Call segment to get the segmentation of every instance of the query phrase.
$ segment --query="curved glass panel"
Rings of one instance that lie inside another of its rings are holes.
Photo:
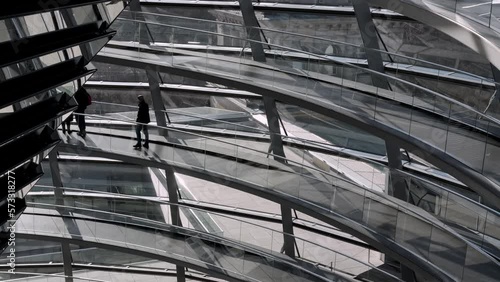
[[[172,204],[166,201],[150,200],[143,198],[132,196],[121,196],[115,199],[116,194],[99,192],[93,196],[99,196],[113,203],[126,199],[137,202],[145,206],[161,206],[163,210],[168,210],[167,207],[178,207],[187,220],[183,220],[183,227],[203,232],[208,232],[215,235],[242,243],[251,245],[257,248],[263,248],[277,253],[281,252],[283,244],[283,233],[261,225],[222,214],[210,212],[201,209]],[[383,271],[376,269],[377,265],[371,265],[339,252],[318,244],[301,238],[297,236],[292,236],[298,247],[298,260],[302,260],[315,262],[322,269],[346,274],[352,277],[362,274],[365,278],[375,277],[380,278],[381,275],[386,280],[400,280],[395,277]],[[88,192],[82,189],[64,188],[63,187],[65,206],[85,208],[91,210],[109,211],[122,214],[121,210],[112,210],[109,208],[97,206],[84,206],[79,203],[85,200],[87,197],[81,194]],[[221,231],[215,232],[207,231],[204,225],[207,222],[189,218],[192,213],[205,214],[217,223],[225,227]],[[56,202],[53,194],[43,196],[41,195],[32,197],[33,200],[37,199],[37,203],[32,203],[28,204],[38,207],[44,207],[44,205],[36,205],[39,203],[38,198],[43,198],[47,208],[51,208]],[[171,225],[171,219],[168,215],[165,219],[157,222],[162,224],[166,223]],[[88,215],[92,215],[92,212],[82,210],[76,212],[79,214]],[[56,189],[53,187],[40,187],[46,190]],[[373,273],[365,272],[372,269]]]
[[[52,205],[53,209],[44,209],[45,205],[37,204],[27,210],[17,222],[19,233],[48,236],[55,239],[70,236],[75,239],[87,242],[113,246],[141,255],[163,256],[167,259],[180,260],[199,269],[209,269],[240,279],[258,281],[267,278],[267,271],[271,271],[285,279],[303,279],[313,281],[327,281],[334,277],[341,280],[349,281],[341,276],[333,275],[324,277],[325,273],[317,274],[287,260],[282,256],[257,249],[231,240],[200,233],[186,228],[162,224],[149,224],[142,219],[138,220],[127,216],[99,211]],[[67,225],[60,213],[65,214],[73,213],[73,222]],[[91,212],[86,216],[76,216],[82,209],[84,213]]]
[[[380,53],[387,73],[394,77],[402,79],[465,103],[479,111],[489,113],[496,117],[500,116],[499,108],[495,107],[489,107],[488,103],[496,88],[499,88],[493,80],[459,70],[437,60],[433,57],[426,57],[420,52],[423,59],[418,59],[410,56],[377,50],[369,50]],[[159,46],[166,44],[171,47],[180,48],[214,48],[219,47],[219,52],[224,52],[227,56],[232,52],[236,54],[243,52],[250,54],[250,50],[234,50],[227,47],[250,47],[247,42],[242,42],[234,38],[246,38],[247,31],[242,24],[233,24],[224,22],[225,12],[217,10],[213,12],[217,19],[220,12],[222,22],[210,20],[196,19],[152,13],[134,13],[126,11],[121,15],[121,19],[132,19],[153,24],[141,24],[141,30],[135,40],[144,44],[151,41],[152,45]],[[302,34],[294,29],[284,31],[282,26],[278,24],[278,28],[259,28],[267,55],[267,60],[279,59],[281,61],[288,61],[295,66],[307,63],[309,71],[335,76],[337,69],[328,58],[367,67],[366,54],[367,50],[362,45],[359,39],[354,41],[349,39],[338,40],[344,36],[335,37],[336,41],[322,35],[314,35],[314,31]],[[134,29],[130,24],[122,21],[117,21],[114,26],[120,31],[115,40],[130,40],[130,34]],[[320,57],[308,57],[292,50],[307,51]],[[399,91],[400,85],[388,80],[393,91]],[[290,48],[278,57],[271,55],[282,52],[280,48],[275,46]],[[448,90],[456,84],[465,89],[460,91],[455,87],[455,91]],[[186,28],[173,31],[173,26]],[[169,26],[158,26],[153,23],[165,24]],[[267,19],[260,24],[265,26],[265,22],[272,19]],[[303,23],[299,27],[310,25]],[[400,91],[409,90],[404,88]]]
[[[349,181],[294,161],[288,160],[286,167],[282,163],[268,159],[267,146],[257,149],[236,145],[229,142],[203,136],[198,139],[186,139],[181,142],[176,138],[163,139],[155,137],[155,132],[151,130],[150,139],[153,143],[144,156],[143,152],[131,150],[134,140],[127,139],[130,134],[125,131],[109,128],[104,119],[102,125],[95,131],[89,128],[85,146],[141,159],[145,157],[150,160],[149,151],[154,152],[154,161],[182,168],[197,168],[210,173],[241,181],[300,200],[302,204],[320,207],[328,214],[339,216],[350,222],[349,227],[367,229],[380,235],[392,245],[397,244],[413,250],[414,255],[431,263],[461,280],[462,276],[454,276],[457,268],[463,269],[465,274],[469,271],[480,271],[485,280],[491,280],[489,270],[496,268],[496,262],[485,263],[481,258],[481,270],[478,265],[465,265],[457,264],[455,259],[458,255],[468,261],[478,256],[490,261],[490,258],[465,241],[462,237],[438,221],[407,204],[401,202],[383,194],[364,189]],[[74,144],[75,150],[84,145],[79,139],[69,139],[67,143]],[[415,232],[426,231],[418,235],[421,239],[414,241]],[[456,253],[457,247],[468,251],[463,253]],[[413,229],[415,222],[419,222],[419,229]],[[428,245],[419,244],[423,240],[429,241]],[[94,131],[95,137],[90,139]],[[132,133],[132,127],[127,131]],[[177,131],[169,128],[170,132]],[[471,267],[475,269],[464,270]]]
[[[165,48],[160,55],[149,52],[150,47],[142,45],[136,51],[124,50],[117,48],[107,47],[100,53],[101,57],[135,60],[142,63],[206,73],[210,75],[221,76],[237,81],[249,81],[263,87],[274,89],[279,92],[285,91],[286,95],[301,99],[330,104],[334,107],[340,106],[349,112],[359,114],[378,123],[383,124],[422,141],[451,156],[493,180],[498,182],[500,175],[493,157],[498,146],[495,135],[500,129],[500,125],[497,121],[453,100],[420,87],[386,75],[380,74],[349,64],[339,65],[336,78],[309,71],[309,63],[305,62],[298,65],[271,63],[278,61],[281,55],[276,54],[277,59],[265,64],[254,62],[245,57],[237,58],[215,55],[208,48],[205,53]],[[405,91],[391,91],[372,86],[375,79],[389,81]],[[315,59],[316,55],[305,53],[306,58]],[[121,43],[115,45],[133,47],[134,44]],[[472,126],[474,131],[462,125]],[[466,143],[469,150],[463,150]],[[434,114],[442,117],[437,119]]]
[[[457,193],[453,192],[444,183],[440,185],[400,170],[391,170],[379,163],[354,154],[341,148],[340,150],[334,147],[342,145],[323,138],[322,131],[310,131],[309,125],[316,126],[315,123],[308,122],[304,124],[296,122],[290,123],[284,123],[288,136],[279,136],[286,141],[285,151],[288,158],[300,163],[309,164],[327,170],[336,170],[353,181],[365,187],[380,191],[385,191],[388,184],[386,180],[387,176],[394,181],[404,180],[409,194],[408,202],[420,207],[436,217],[469,239],[484,250],[500,258],[500,252],[496,246],[500,239],[500,235],[496,229],[496,222],[500,221],[500,215],[495,211]],[[188,117],[192,117],[207,121],[200,123],[201,127],[211,127],[213,122],[221,122],[225,125],[224,132],[224,137],[218,140],[225,140],[247,146],[257,148],[269,143],[269,133],[265,131],[260,132],[268,138],[257,142],[243,141],[246,135],[240,135],[239,132],[249,132],[245,126],[236,123],[213,120],[201,114],[186,113]],[[122,123],[118,121],[124,118],[122,112],[136,112],[138,107],[94,101],[91,111],[114,113],[109,115],[117,123],[110,125],[116,129],[129,127],[126,123]],[[307,145],[307,151],[289,151],[289,148],[297,148],[297,145]],[[100,124],[101,118],[93,119],[91,117],[86,120],[89,125]],[[199,130],[199,135],[210,136],[210,131]],[[349,159],[341,158],[334,155],[348,155]],[[127,121],[133,121],[136,115],[128,117]],[[173,118],[169,126],[173,126],[177,123]],[[183,110],[177,109],[176,112],[184,116]],[[182,135],[182,138],[193,139],[188,135]],[[327,155],[323,153],[325,149],[331,152]],[[66,183],[70,183],[72,179],[62,180]],[[353,137],[341,135],[348,140]],[[254,139],[260,135],[253,135]],[[100,191],[112,191],[104,189]],[[144,194],[145,196],[154,194]],[[309,113],[304,116],[313,114]]]

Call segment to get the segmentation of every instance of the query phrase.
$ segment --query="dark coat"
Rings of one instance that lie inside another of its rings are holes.
[[[88,94],[87,92],[83,90],[80,90],[76,92],[74,96],[78,104],[77,112],[82,113],[87,108],[88,104]]]
[[[143,101],[139,103],[139,108],[136,121],[137,122],[146,124],[150,122],[149,109],[149,105],[145,102]]]
[[[75,115],[71,114],[64,120],[64,122],[68,122],[68,123],[73,121],[74,120],[74,116]]]

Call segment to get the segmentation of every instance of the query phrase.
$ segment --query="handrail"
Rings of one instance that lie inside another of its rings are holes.
[[[405,180],[415,179],[417,181],[423,182],[432,187],[423,188],[428,192],[436,193],[447,200],[447,202],[456,203],[461,207],[460,212],[464,214],[468,213],[469,209],[466,205],[471,205],[481,210],[471,216],[475,218],[484,220],[490,224],[495,221],[495,217],[499,217],[500,213],[478,202],[477,202],[443,186],[432,182],[428,180],[410,173],[397,169],[390,169],[405,176]],[[451,219],[446,216],[434,214],[431,212],[436,218],[444,222],[450,219],[452,223],[457,221],[452,215]],[[369,163],[373,165],[374,164],[385,166],[385,165],[358,157],[361,161]],[[464,222],[463,226],[468,226],[474,230],[474,225],[469,222]],[[448,198],[445,193],[451,194],[460,199]],[[484,230],[475,230],[481,234],[485,234]],[[279,135],[283,138],[285,136]],[[384,173],[390,173],[389,171]],[[417,204],[416,206],[420,208]],[[485,249],[481,247],[481,249]]]
[[[451,12],[464,17],[473,21],[477,24],[481,25],[490,29],[497,33],[499,32],[498,28],[494,27],[491,23],[494,12],[492,7],[488,9],[490,11],[484,15],[488,15],[488,20],[489,24],[485,24],[472,16],[460,11],[456,7],[460,1],[454,0],[455,9],[450,9],[448,6],[444,5],[438,1],[429,1],[431,5],[434,5],[439,7],[446,11]],[[427,5],[429,4],[420,5],[412,1],[401,1],[408,5],[421,9],[431,9]],[[480,3],[480,5],[487,4],[491,5],[496,4],[493,0],[486,1]],[[444,15],[435,11],[431,11],[435,14],[445,17],[449,19],[449,15]],[[459,25],[464,26],[468,26],[468,24],[458,23]],[[476,4],[474,1],[472,5]],[[405,16],[402,12],[403,16]],[[425,3],[425,1],[422,2]],[[453,20],[456,21],[458,20]]]
[[[416,212],[414,209],[422,210],[420,208],[400,200],[394,198],[386,194],[371,190],[343,178],[339,178],[334,175],[330,175],[340,180],[352,185],[364,191],[364,196],[367,197],[366,193],[374,195],[383,199],[391,204],[399,210],[402,210],[423,221],[433,226],[438,227],[445,230],[466,243],[467,245],[472,247],[478,251],[482,253],[482,249],[474,245],[469,243],[469,241],[452,229],[450,228],[444,223],[432,216],[428,217],[423,216],[422,213]],[[239,146],[229,142],[220,141],[215,138],[212,138],[197,134],[193,133],[193,135],[203,137],[201,138],[211,139],[220,142],[232,145],[233,146]],[[153,125],[155,127],[162,129],[176,131],[186,133],[181,130],[177,130]],[[314,202],[308,201],[310,204],[315,206],[321,209],[326,209],[323,207]],[[255,149],[249,149],[257,152],[264,153]],[[294,171],[288,173],[294,174],[298,174]],[[141,124],[143,123],[129,122],[136,124]],[[89,116],[97,116],[95,115],[91,115],[83,114]],[[301,177],[307,177],[301,174],[300,173]],[[293,162],[294,161],[286,160],[289,162]],[[325,172],[320,171],[321,174]],[[73,113],[77,115],[79,113]],[[313,179],[320,180],[315,178]]]
[[[298,141],[299,142],[309,143],[313,143],[317,146],[324,149],[329,150],[333,150],[338,152],[341,151],[327,146],[334,146],[334,144],[325,143],[318,141],[305,139],[298,137],[294,137],[287,135],[280,135],[282,138],[287,139],[293,139]],[[133,106],[129,105],[114,103],[107,102],[93,101],[93,103],[100,104],[104,104],[121,106],[126,107],[132,107],[137,110],[137,106]],[[200,116],[192,115],[192,117],[203,119],[211,120],[229,124],[232,125],[237,125],[243,127],[247,127],[244,125],[240,125],[225,121],[213,119],[211,119],[204,117]],[[271,134],[275,135],[279,135],[280,134],[271,133],[267,131],[262,130],[261,132],[262,134],[271,135]],[[381,165],[380,163],[375,161],[370,160],[366,160],[372,163],[377,165]],[[359,157],[351,154],[353,157],[357,158]],[[258,131],[260,130],[258,129],[254,129]],[[167,111],[165,110],[165,112],[169,112]],[[133,121],[133,119],[129,120]],[[252,129],[252,127],[248,128]]]
[[[92,278],[65,275],[61,274],[55,274],[39,272],[32,273],[34,272],[18,271],[11,272],[7,271],[1,271],[0,269],[0,274],[17,275],[22,275],[23,277],[21,278],[14,278],[15,280],[20,279],[28,280],[33,279],[39,279],[40,276],[54,278],[67,279],[65,280],[70,279],[76,281],[81,281],[102,282],[110,282],[107,280],[103,280]],[[24,277],[24,274],[25,275],[29,277]]]
[[[446,225],[418,208],[400,201],[395,205],[391,204],[392,199],[387,199],[385,194],[364,190],[359,196],[374,200],[392,209],[394,213],[402,213],[422,222],[424,226],[428,227],[430,232],[435,228],[442,231],[443,236],[454,238],[470,251],[469,254],[475,253],[478,257],[483,258],[484,265],[490,265],[494,268],[500,264],[483,250],[470,242],[456,231]],[[278,195],[282,193],[284,198],[293,201],[296,199],[304,204],[306,209],[316,209],[326,213],[325,217],[333,216],[337,219],[329,219],[345,226],[349,226],[358,234],[377,232],[377,226],[372,226],[368,223],[351,218],[348,213],[332,210],[318,202],[308,199],[301,198],[300,195],[293,195],[279,189],[270,193]],[[422,253],[418,251],[421,247],[414,250],[404,248],[398,249],[408,255],[414,256],[417,259],[416,264],[424,268],[429,267],[429,271],[435,271],[436,275],[440,275],[452,279],[454,275],[441,269],[443,261],[425,257]],[[209,175],[213,175],[216,179],[229,177],[234,180],[234,176],[230,176],[226,173],[222,172],[218,172],[207,167],[193,167],[189,165],[169,160],[166,160],[167,163],[161,166],[167,165],[187,171],[192,170],[198,173]],[[390,237],[390,235],[380,234],[381,238],[375,239],[370,236],[365,237],[381,243],[390,250],[393,243],[400,244],[400,239]],[[262,184],[255,184],[251,182],[247,184],[242,184],[250,187],[258,187]],[[128,154],[129,157],[134,158],[141,159],[141,156],[131,156]],[[146,160],[154,166],[155,160]],[[469,269],[469,266],[464,264],[464,269]],[[123,154],[127,155],[127,149]],[[118,155],[121,153],[117,152],[113,153]],[[97,149],[98,152],[104,149]],[[351,193],[357,193],[351,190]],[[93,149],[89,148],[90,152]]]
[[[191,114],[187,114],[183,111],[179,110],[161,110],[161,112],[168,113],[175,115],[185,116],[190,117],[194,117],[211,121],[215,121],[221,123],[227,124],[239,127],[247,128],[253,131],[257,131],[260,132],[264,134],[269,134],[269,131],[261,130],[263,129],[254,128],[249,126],[232,123],[227,121],[208,118],[195,115]],[[93,103],[97,104],[110,105],[114,105],[124,107],[130,107],[135,109],[139,108],[137,106],[133,106],[129,105],[114,103],[107,102],[93,101]]]
[[[134,14],[138,13],[169,18],[173,18],[190,20],[194,20],[202,22],[207,22],[216,24],[220,24],[236,26],[243,28],[247,28],[265,30],[267,31],[303,37],[312,39],[321,40],[337,44],[344,45],[361,49],[373,51],[385,54],[389,56],[394,56],[403,58],[408,60],[415,61],[426,64],[445,69],[449,71],[458,73],[473,77],[489,83],[493,84],[497,87],[500,87],[500,83],[496,82],[492,79],[451,67],[439,64],[421,59],[408,56],[379,49],[375,49],[367,47],[363,45],[358,45],[351,43],[325,38],[304,34],[267,28],[259,27],[247,27],[240,24],[232,23],[221,22],[204,19],[199,19],[187,17],[172,15],[147,12],[125,11],[121,14],[128,12]],[[267,42],[263,44],[270,45]]]
[[[397,172],[426,183],[429,185],[433,186],[445,191],[446,192],[458,197],[480,208],[485,210],[490,213],[494,214],[495,216],[500,217],[500,210],[496,210],[479,202],[473,200],[467,197],[460,193],[450,189],[438,183],[435,183],[429,180],[417,175],[399,169],[395,169]]]
[[[376,75],[391,79],[418,89],[431,95],[436,96],[454,105],[457,105],[491,122],[500,126],[500,120],[480,112],[468,105],[462,103],[432,90],[427,89],[422,86],[409,82],[405,80],[372,70],[368,68],[363,68],[351,63],[345,62],[331,58],[325,55],[320,55],[301,50],[269,43],[265,43],[268,45],[283,49],[305,54],[318,58],[324,59],[343,65]],[[135,20],[120,18],[122,20],[146,24],[156,25],[176,28],[186,30],[210,34],[223,36],[240,40],[243,40],[258,43],[262,43],[261,41],[251,40],[253,39],[242,38],[235,36],[201,30],[173,25]]]
[[[194,200],[185,198],[179,198],[178,206],[183,206],[187,208],[191,208],[195,205],[201,204],[202,208],[197,208],[212,213],[226,214],[225,210],[231,210],[232,215],[233,210],[244,217],[249,214],[260,214],[264,217],[278,219],[282,215],[275,213],[233,206],[199,200],[198,199]],[[124,196],[129,196],[136,197],[143,200],[159,201],[162,202],[169,203],[164,196],[138,196],[131,194],[123,193],[114,193],[97,190],[68,187],[62,187],[62,189],[80,189],[89,195],[93,195],[93,193],[109,193],[113,195],[109,198],[121,198]],[[328,225],[323,222],[312,221],[304,218],[295,217],[293,218],[294,222],[299,221],[304,222],[303,225],[309,224],[312,225],[335,231],[342,231],[334,226]],[[34,197],[47,195],[53,192],[41,191],[35,191],[31,190],[29,193],[29,197]],[[47,185],[37,184],[33,187],[55,189],[59,189],[58,187]],[[202,206],[216,206],[216,209],[221,210],[221,212],[206,210]],[[76,195],[68,194],[68,196],[78,196]],[[102,184],[99,188],[103,188]],[[77,194],[80,195],[84,192]],[[108,185],[103,187],[109,187]],[[361,240],[357,239],[361,242]]]
[[[279,158],[286,161],[286,162],[294,164],[299,167],[304,167],[335,178],[335,179],[343,181],[356,186],[361,189],[366,190],[366,188],[360,186],[354,182],[348,179],[338,177],[337,175],[326,172],[317,168],[311,167],[294,161],[275,154],[262,151],[252,148],[229,142],[212,137],[190,132],[188,132],[170,127],[164,127],[156,125],[148,124],[141,123],[129,120],[124,121],[117,118],[112,117],[89,114],[85,114],[79,113],[74,112],[73,114],[78,116],[79,115],[111,120],[120,121],[132,124],[136,124],[147,125],[148,127],[152,127],[160,129],[167,130],[180,133],[187,134],[201,138],[233,146],[258,153],[264,155],[271,156],[275,159]],[[289,172],[295,174],[297,172]],[[308,176],[302,175],[304,177]]]
[[[107,264],[103,264],[94,262],[90,263],[76,262],[71,263],[74,269],[89,271],[103,272],[101,271],[128,273],[148,275],[169,276],[177,276],[176,269],[167,269],[149,265],[145,266],[141,265],[141,263],[147,263],[151,260],[131,263],[125,265]],[[16,264],[16,269],[27,269],[35,268],[39,269],[46,268],[61,268],[64,266],[64,262],[57,262],[47,261],[49,262],[23,263]],[[194,280],[209,282],[219,282],[220,280],[208,276],[204,273],[196,270],[186,269],[186,278],[190,278]],[[0,264],[0,274],[10,274],[7,272],[1,270],[6,269],[10,266]],[[26,274],[45,275],[44,273],[28,273]],[[89,249],[79,249],[78,252],[84,252]],[[22,275],[27,272],[18,272],[17,270],[15,274],[19,273]],[[23,282],[28,282],[30,278],[24,278],[28,280]],[[80,279],[77,276],[76,279]]]
[[[85,189],[78,188],[60,187],[51,186],[43,185],[35,185],[35,187],[49,188],[54,190],[59,189],[78,192],[89,193],[93,193],[109,195],[118,195],[123,198],[151,202],[162,205],[175,206],[215,215],[231,220],[237,221],[273,232],[288,236],[308,243],[329,251],[335,253],[342,255],[351,259],[359,263],[369,267],[377,267],[374,265],[368,264],[342,252],[337,251],[324,246],[314,242],[304,239],[293,234],[290,234],[267,227],[243,220],[234,218],[221,213],[209,211],[200,208],[196,208],[191,206],[187,206],[181,203],[173,203],[162,200],[156,199],[145,199],[139,196],[123,194],[112,193],[108,192],[94,190],[90,191]],[[375,269],[397,280],[401,280],[386,272],[380,269]],[[140,218],[133,216],[129,217],[137,218],[141,220],[150,221],[158,223],[158,221],[147,219]],[[32,204],[29,201],[28,204]]]
[[[461,201],[457,201],[453,199],[450,201],[458,203],[461,207],[464,204],[470,204],[478,208],[487,213],[489,213],[493,216],[500,217],[500,212],[492,209],[461,194],[447,188],[439,184],[431,182],[429,180],[401,170],[397,169],[391,169],[398,173],[403,174],[405,178],[408,180],[414,179],[426,183],[432,187],[424,189],[427,191],[431,191],[440,195],[441,196],[447,196],[443,193],[448,193],[460,198]],[[386,165],[357,156],[354,156],[354,158],[372,165],[375,165],[387,167]],[[448,218],[441,216],[436,216],[438,219],[445,220]],[[483,219],[490,219],[489,222],[491,222],[491,218],[488,216]],[[478,212],[478,216],[481,216],[481,212]],[[484,232],[478,230],[481,234]],[[345,152],[345,154],[352,155],[346,152]],[[284,137],[283,134],[279,136]],[[466,210],[467,208],[465,205],[464,207]]]
[[[118,214],[128,219],[133,219],[137,221],[133,223],[126,221],[126,225],[132,225],[141,227],[147,229],[152,229],[167,230],[168,227],[163,226],[159,228],[153,225],[169,225],[169,227],[173,227],[177,230],[181,230],[189,232],[202,233],[207,237],[221,241],[227,242],[227,243],[241,247],[243,249],[249,250],[261,256],[266,257],[298,269],[309,274],[310,275],[324,281],[330,282],[330,280],[307,269],[299,265],[294,264],[289,261],[270,254],[251,246],[250,244],[245,244],[235,241],[235,240],[196,230],[187,228],[182,226],[178,226],[162,223],[155,221],[130,215]],[[34,207],[51,207],[49,209],[55,209],[57,210],[63,208],[101,214],[114,215],[115,220],[117,213],[92,209],[62,205],[55,204],[35,203],[31,202],[27,205]],[[80,219],[89,221],[96,220],[113,223],[121,222],[117,221],[97,218],[80,218]],[[241,275],[253,280],[256,280],[243,274],[235,272],[239,275]],[[22,214],[38,214],[26,211]],[[154,226],[149,226],[143,223],[149,223]],[[48,216],[55,216],[53,215],[45,215]],[[79,218],[74,216],[73,216],[73,218]],[[227,271],[233,271],[225,269]]]
[[[408,177],[414,178],[452,194],[459,197],[468,202],[488,211],[500,217],[500,212],[471,199],[438,183],[435,183],[429,180],[408,172],[404,171],[401,169],[394,169],[394,170],[407,176]],[[350,152],[341,151],[335,148],[326,146],[324,145],[334,145],[332,144],[322,143],[318,141],[311,140],[295,137],[286,136],[279,134],[274,134],[286,140],[286,139],[297,140],[296,142],[312,143],[316,143],[318,147],[340,153],[344,154],[373,166],[382,166],[388,169],[388,166],[382,163],[378,162],[359,156],[349,153]],[[96,101],[92,103],[100,104],[104,104],[121,106],[126,107],[131,107],[138,108],[135,106],[121,104]],[[201,116],[191,115],[194,117],[202,119],[206,119]],[[186,132],[178,128],[177,131]],[[232,122],[226,122],[229,124],[233,124]]]

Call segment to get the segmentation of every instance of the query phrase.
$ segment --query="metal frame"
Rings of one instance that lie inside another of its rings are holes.
[[[453,279],[436,267],[417,257],[411,252],[403,248],[394,248],[394,242],[376,235],[371,231],[360,225],[353,225],[351,221],[331,214],[327,214],[321,209],[313,205],[306,204],[302,201],[290,196],[267,189],[251,183],[246,182],[223,175],[191,167],[182,166],[175,164],[171,164],[160,163],[153,159],[139,157],[104,151],[97,148],[78,146],[78,152],[83,153],[89,156],[120,160],[124,162],[163,169],[167,166],[170,165],[179,173],[207,181],[224,185],[228,187],[261,197],[274,202],[288,206],[293,209],[297,210],[342,230],[356,237],[388,255],[396,259],[401,263],[409,267],[417,273],[425,277],[432,278],[437,278],[443,281],[453,281]],[[74,152],[75,146],[71,145],[61,144],[57,149],[62,152]]]
[[[416,155],[425,159],[457,179],[482,196],[486,201],[496,208],[500,208],[500,187],[485,176],[466,166],[460,161],[431,145],[425,142],[419,140],[389,126],[369,118],[358,115],[350,111],[312,99],[307,99],[282,89],[278,90],[248,81],[229,77],[224,77],[204,72],[198,72],[194,70],[179,68],[172,66],[148,63],[139,59],[114,57],[98,55],[95,59],[97,61],[119,65],[138,68],[154,67],[156,71],[208,81],[219,84],[238,89],[261,94],[263,96],[268,96],[286,103],[294,105],[299,105],[304,108],[352,125],[366,132],[406,149]]]
[[[159,73],[150,68],[144,68],[146,73],[151,94],[153,107],[155,114],[157,125],[166,128],[167,124],[165,108],[161,93],[159,77]],[[169,201],[176,204],[178,203],[178,186],[175,177],[175,170],[170,166],[166,166],[165,170],[167,179],[167,190],[169,197]],[[178,205],[171,205],[170,208],[172,219],[172,223],[177,226],[182,226],[179,209]],[[183,266],[176,264],[177,282],[185,282],[185,269]],[[142,11],[139,0],[132,0],[129,7],[131,11],[141,12]],[[140,43],[148,45],[151,43],[148,37],[142,32],[140,32]],[[168,131],[163,129],[159,129],[159,134],[168,139]],[[145,18],[138,12],[138,16],[142,21],[146,22]],[[146,29],[148,29],[147,24],[145,24]]]
[[[61,189],[57,189],[63,187],[62,179],[61,179],[59,167],[57,157],[58,152],[56,150],[52,150],[49,154],[49,162],[53,184],[57,188],[54,191],[56,205],[64,205],[63,193]],[[65,242],[61,242],[62,253],[63,259],[63,263],[65,278],[65,282],[73,282],[72,257],[70,248],[69,243]]]
[[[381,52],[375,51],[380,49],[378,42],[377,29],[373,21],[372,15],[369,6],[365,0],[352,0],[354,11],[365,49],[365,53],[369,68],[379,72],[384,73],[384,67]],[[373,77],[373,82],[375,86],[384,89],[392,89],[386,78]]]
[[[24,239],[65,243],[70,244],[75,244],[80,246],[101,248],[124,253],[131,253],[140,256],[179,265],[200,271],[208,274],[214,277],[233,282],[247,282],[243,279],[237,279],[233,277],[230,277],[210,268],[202,268],[197,265],[181,259],[175,259],[173,258],[151,253],[137,249],[132,249],[125,247],[111,245],[99,242],[93,242],[85,241],[80,238],[64,238],[48,235],[44,235],[26,234],[18,233],[15,238],[22,238]]]
[[[166,116],[161,113],[165,111],[165,107],[161,95],[161,91],[160,87],[161,81],[159,81],[159,73],[152,70],[153,69],[145,68],[145,71],[147,76],[149,88],[151,93],[152,103],[154,110],[156,119],[158,125],[162,126],[166,126]],[[138,12],[136,15],[139,21],[147,22],[141,13],[142,11],[139,0],[132,0],[129,6],[131,11]],[[150,45],[151,43],[150,39],[148,36],[150,33],[147,24],[140,24],[139,27],[143,25],[148,32],[147,34],[139,29],[139,41],[141,44]],[[161,130],[160,134],[164,136],[168,136],[168,132]]]
[[[253,60],[259,62],[266,63],[266,56],[265,54],[260,31],[260,26],[254,12],[252,2],[249,0],[239,0],[240,8],[243,17],[243,21],[245,26],[248,39],[250,39],[250,43]],[[283,162],[286,157],[284,152],[282,139],[281,138],[281,134],[279,120],[279,114],[276,107],[276,102],[274,98],[264,96],[263,100],[271,141],[269,152],[273,152],[273,154],[283,157],[275,160]]]
[[[176,276],[176,273],[169,271],[171,269],[160,269],[162,270],[149,269],[141,267],[109,265],[90,264],[80,263],[71,263],[76,272],[83,269],[87,270],[102,271],[110,272],[129,273],[135,274],[146,275],[162,276],[171,277]],[[16,264],[16,269],[25,270],[33,269],[34,268],[38,269],[42,269],[58,271],[64,265],[61,263],[27,263],[25,264]],[[190,274],[186,274],[186,277],[196,281],[211,282],[220,282],[220,280],[212,278],[208,276],[204,273],[197,273],[191,272]],[[0,265],[0,270],[7,270],[11,267],[7,265]],[[73,276],[76,278],[77,276]]]
[[[178,204],[181,207],[186,207],[190,208],[201,209],[207,212],[233,216],[240,218],[251,219],[259,221],[280,224],[282,221],[280,214],[269,213],[252,210],[242,209],[237,208],[237,207],[214,204],[192,200],[181,199]],[[377,251],[377,249],[363,242],[352,237],[350,234],[346,234],[338,229],[328,225],[302,219],[295,215],[296,216],[292,218],[293,226],[300,229],[348,243],[349,244],[370,250]],[[117,199],[123,200],[124,198],[120,196],[111,194],[105,195],[89,192],[90,193],[72,192],[65,191],[65,195],[71,197],[75,196],[92,199],[96,197],[112,200]],[[157,198],[158,197],[142,196],[134,196],[134,200],[141,200],[161,203],[165,201]],[[30,192],[30,196],[43,198],[44,197],[52,197],[52,195],[45,192]],[[164,204],[168,204],[167,200]],[[161,179],[166,181],[165,178]],[[156,170],[160,169],[154,168]]]
[[[246,28],[247,36],[251,41],[250,42],[253,60],[259,62],[266,62],[266,56],[265,54],[260,31],[260,26],[256,17],[251,0],[239,0],[240,8],[243,17],[243,21]],[[276,105],[276,101],[274,98],[264,96],[263,101],[271,142],[268,152],[283,158],[275,158],[275,160],[284,163],[286,158],[284,151],[283,141],[281,137],[279,118],[279,114]],[[292,212],[291,208],[281,203],[280,204],[282,219],[282,229],[284,233],[284,242],[282,250],[287,255],[293,258],[295,257],[295,239],[291,236],[287,236],[286,233],[293,235],[294,234],[292,217],[291,212]]]
[[[500,38],[492,36],[492,29],[467,18],[434,5],[424,5],[423,2],[415,1],[399,1],[395,2],[386,0],[366,0],[371,7],[381,7],[386,9],[390,9],[398,13],[430,26],[452,37],[466,46],[483,56],[496,67],[500,69],[500,57],[498,53],[500,42]]]

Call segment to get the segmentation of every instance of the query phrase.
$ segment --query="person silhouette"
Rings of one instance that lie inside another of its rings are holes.
[[[145,149],[149,148],[149,138],[148,127],[147,125],[150,121],[149,110],[149,106],[145,101],[143,96],[141,94],[137,97],[139,101],[138,107],[139,105],[136,122],[138,123],[136,126],[137,143],[133,146],[136,149],[140,149],[142,140],[141,135],[141,129],[143,132],[145,137],[145,141],[143,145]]]
[[[86,127],[85,116],[84,114],[87,107],[87,106],[91,104],[91,100],[90,96],[87,91],[83,88],[80,88],[74,95],[78,105],[77,110],[76,108],[75,113],[77,113],[76,118],[78,124],[79,130],[78,135],[82,137],[83,138],[85,138],[86,134]]]

